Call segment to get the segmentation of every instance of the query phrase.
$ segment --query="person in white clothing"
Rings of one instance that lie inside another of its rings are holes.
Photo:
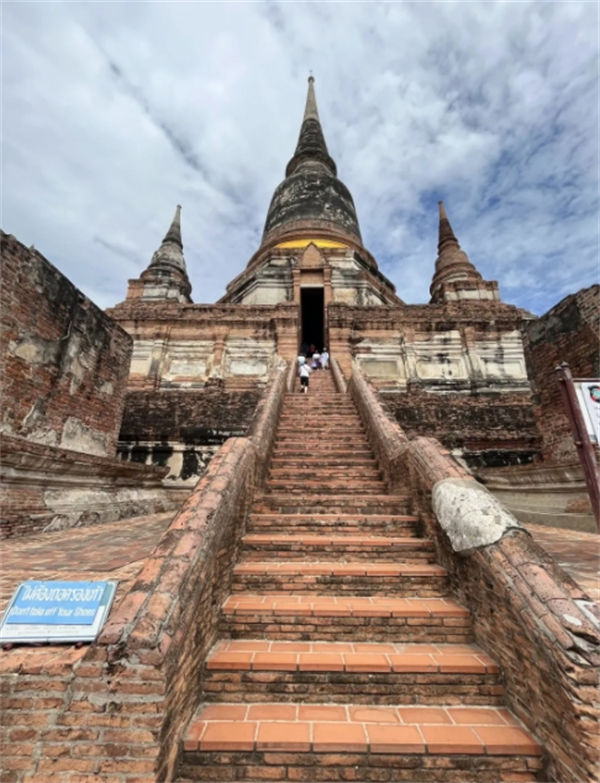
[[[302,393],[307,393],[309,384],[309,377],[311,370],[307,362],[305,362],[300,365],[299,369],[299,373]]]
[[[324,347],[320,358],[321,368],[324,369],[328,369],[329,357],[329,355],[326,347]]]

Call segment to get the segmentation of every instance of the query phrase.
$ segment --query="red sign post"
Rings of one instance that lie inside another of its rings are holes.
[[[585,420],[579,404],[573,378],[568,363],[564,362],[556,368],[562,397],[571,428],[574,441],[578,453],[597,526],[600,533],[600,477],[596,455],[593,447]]]

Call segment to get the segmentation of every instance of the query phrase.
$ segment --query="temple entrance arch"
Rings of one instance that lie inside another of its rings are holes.
[[[313,344],[320,352],[326,344],[325,339],[324,287],[302,287],[300,293],[300,312],[301,318],[300,341],[300,347],[305,344],[309,346]]]

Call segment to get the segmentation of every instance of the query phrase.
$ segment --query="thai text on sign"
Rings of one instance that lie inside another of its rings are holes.
[[[17,641],[90,641],[95,638],[106,617],[116,589],[116,582],[64,582],[30,581],[20,585],[13,597],[0,626],[0,642]]]

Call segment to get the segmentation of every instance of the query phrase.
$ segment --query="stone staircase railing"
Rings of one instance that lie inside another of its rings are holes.
[[[472,611],[476,640],[503,668],[508,705],[544,745],[549,779],[560,781],[591,781],[599,778],[597,745],[599,728],[596,702],[600,661],[600,626],[591,610],[593,603],[503,506],[433,438],[410,439],[389,415],[361,373],[356,369],[347,385],[390,486],[399,485],[407,475],[417,507],[412,510],[423,519],[425,535],[435,542],[440,564],[448,570],[456,596]],[[346,382],[335,359],[331,364],[338,389]]]
[[[223,445],[146,562],[130,590],[116,606],[96,642],[85,651],[76,650],[72,666],[44,673],[46,690],[60,690],[50,723],[31,725],[26,712],[22,723],[10,728],[27,732],[31,759],[14,780],[66,780],[66,773],[88,773],[119,780],[152,779],[161,783],[172,779],[184,730],[197,705],[205,656],[214,641],[221,606],[230,591],[233,565],[237,559],[246,514],[255,489],[264,483],[290,369],[284,365],[274,368],[251,425],[249,437],[231,438]],[[3,698],[16,703],[30,679],[31,690],[39,688],[39,672],[22,668],[3,675]],[[58,733],[68,742],[72,730],[93,740],[93,751],[85,759],[61,758],[54,753]]]

